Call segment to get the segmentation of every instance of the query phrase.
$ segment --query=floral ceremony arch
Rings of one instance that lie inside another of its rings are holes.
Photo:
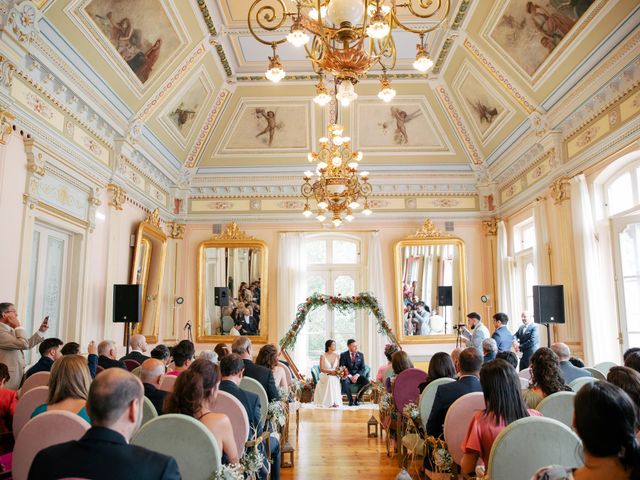
[[[339,294],[335,296],[317,293],[307,298],[305,302],[298,305],[297,310],[296,317],[289,330],[280,341],[280,346],[283,351],[294,347],[298,336],[306,321],[309,312],[321,306],[325,305],[330,309],[336,309],[342,312],[353,310],[369,309],[376,319],[378,329],[378,333],[386,335],[392,343],[399,347],[398,340],[387,322],[383,311],[374,295],[368,292],[362,292],[354,296],[343,296]]]

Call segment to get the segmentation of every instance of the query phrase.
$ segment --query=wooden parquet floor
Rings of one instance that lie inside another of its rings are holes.
[[[281,480],[393,480],[399,471],[397,456],[387,457],[383,437],[373,438],[367,437],[367,422],[374,411],[364,409],[360,410],[302,409],[300,413],[300,421],[299,436],[296,441],[294,415],[290,425],[290,442],[296,450],[294,454],[295,464],[293,468],[282,468]]]

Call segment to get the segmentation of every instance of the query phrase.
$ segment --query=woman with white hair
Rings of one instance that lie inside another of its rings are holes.
[[[200,353],[198,358],[208,360],[213,363],[218,363],[218,355],[215,351],[211,350],[204,350]]]

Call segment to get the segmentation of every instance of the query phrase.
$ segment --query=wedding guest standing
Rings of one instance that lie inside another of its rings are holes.
[[[498,350],[498,352],[503,351],[510,351],[513,344],[513,334],[509,330],[507,325],[509,320],[507,315],[503,313],[496,313],[493,317],[495,330],[492,337],[496,342]]]
[[[467,339],[466,343],[467,347],[473,347],[477,349],[479,353],[483,353],[482,348],[482,344],[483,340],[489,337],[489,331],[486,326],[482,323],[480,314],[471,311],[467,316],[469,327],[472,329],[469,331],[466,326],[462,326],[461,334]]]
[[[523,370],[529,367],[530,360],[532,355],[539,348],[539,339],[538,326],[533,323],[531,314],[527,311],[523,311],[521,316],[522,324],[514,335],[518,343],[518,349],[522,354],[519,366],[519,370]]]

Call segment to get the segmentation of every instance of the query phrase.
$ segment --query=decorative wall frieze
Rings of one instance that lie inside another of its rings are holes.
[[[160,222],[161,222],[159,209],[156,208],[146,216],[145,222],[159,229],[161,228]]]
[[[107,190],[110,195],[109,206],[114,208],[115,210],[119,211],[123,210],[123,206],[127,199],[126,195],[126,191],[120,186],[113,183],[107,184]]]
[[[554,200],[554,205],[562,205],[565,201],[570,199],[570,182],[571,178],[566,176],[562,176],[551,183],[550,188],[550,195]]]
[[[37,7],[30,0],[26,0],[14,5],[9,12],[8,20],[8,24],[16,39],[21,43],[29,45],[39,32],[38,24],[40,17],[40,13]]]
[[[211,109],[205,120],[203,125],[200,130],[190,151],[184,164],[185,168],[190,169],[196,167],[199,160],[199,157],[206,144],[212,130],[216,124],[230,97],[231,92],[227,89],[223,88],[218,93]]]
[[[494,217],[482,221],[483,230],[486,237],[493,237],[497,236],[498,224],[498,218]]]
[[[179,240],[183,239],[186,227],[186,224],[180,224],[174,221],[167,223],[168,231],[168,236],[173,239]]]
[[[556,164],[556,150],[551,148],[535,159],[526,170],[522,170],[517,176],[505,184],[500,190],[500,203],[503,204],[512,198],[540,181],[552,172],[553,168]]]
[[[6,58],[0,55],[0,88],[8,89],[11,87],[13,80],[13,74],[15,70],[15,66]]]

